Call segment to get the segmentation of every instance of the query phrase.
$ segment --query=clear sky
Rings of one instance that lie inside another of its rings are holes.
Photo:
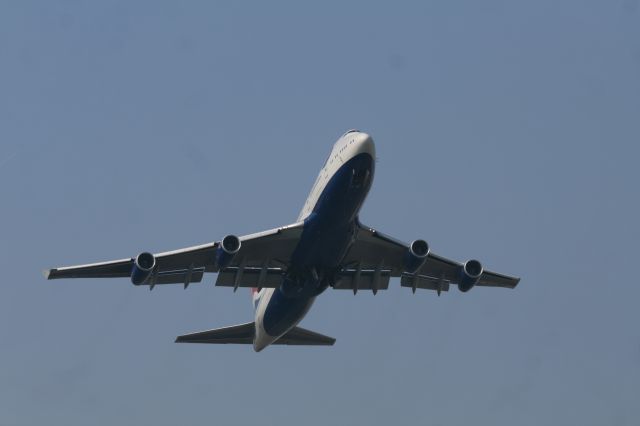
[[[307,4],[260,2],[1,2],[0,10],[0,425],[246,424],[631,425],[640,424],[640,285],[639,278],[640,8],[637,0],[571,1],[439,0],[381,6],[381,2]],[[213,275],[193,287],[134,288],[127,279],[44,281],[42,268],[133,256],[143,250],[163,251],[216,240],[229,233],[245,234],[293,222],[333,142],[350,127],[369,132],[377,143],[378,160],[374,185],[360,217],[363,222],[404,240],[426,238],[434,252],[460,260],[476,257],[491,269],[523,277],[517,290],[479,288],[466,293],[411,292],[395,283],[379,294],[326,291],[301,325],[338,338],[332,348],[272,347],[257,355],[249,346],[175,345],[175,335],[252,320],[249,292],[213,287]]]

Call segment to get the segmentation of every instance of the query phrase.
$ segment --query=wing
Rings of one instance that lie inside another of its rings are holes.
[[[191,283],[201,281],[205,270],[212,269],[218,243],[211,243],[154,255],[156,260],[156,266],[149,280],[145,281],[144,285],[183,283],[187,285]],[[135,257],[113,261],[66,267],[55,268],[45,271],[44,274],[47,279],[76,278],[108,278],[131,277]]]
[[[419,270],[414,274],[404,272],[404,258],[408,250],[408,245],[393,238],[385,235],[372,228],[360,225],[356,235],[355,241],[346,256],[343,269],[339,274],[336,284],[333,288],[344,289],[351,289],[355,292],[359,289],[387,289],[389,277],[401,277],[401,285],[407,287],[429,289],[440,291],[448,291],[450,284],[458,284],[460,280],[463,264],[440,256],[430,252],[425,262]],[[484,270],[476,285],[481,286],[513,288],[518,284],[519,278],[513,277]]]
[[[247,267],[251,270],[266,268],[269,277],[281,269],[269,267],[271,263],[286,265],[301,235],[303,222],[241,237],[240,238],[241,245],[240,249],[231,262],[222,272],[221,276],[228,277],[230,271],[236,283],[238,271],[243,272]],[[158,284],[169,284],[180,283],[186,286],[194,282],[201,282],[204,272],[220,272],[216,264],[216,257],[220,242],[208,243],[178,250],[155,254],[156,264],[150,277],[143,284],[152,287]],[[75,278],[107,278],[130,277],[134,266],[135,257],[113,261],[50,269],[44,272],[46,279]],[[276,287],[275,280],[269,278],[268,283]],[[246,274],[251,277],[251,272]]]

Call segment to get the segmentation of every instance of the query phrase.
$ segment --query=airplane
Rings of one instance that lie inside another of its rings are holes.
[[[434,254],[425,240],[419,239],[407,244],[362,224],[359,219],[359,212],[372,185],[376,159],[374,142],[369,134],[356,130],[349,130],[338,139],[320,172],[295,223],[274,229],[240,237],[228,234],[220,241],[157,254],[142,252],[133,258],[45,270],[46,279],[75,278],[130,278],[133,285],[153,287],[168,284],[182,284],[185,289],[192,283],[201,282],[205,273],[217,273],[216,286],[251,289],[254,312],[254,322],[177,336],[176,343],[251,344],[257,353],[270,345],[334,345],[334,338],[298,327],[318,296],[329,288],[351,290],[354,295],[361,290],[377,292],[388,288],[390,278],[398,277],[403,288],[435,290],[438,295],[449,290],[452,284],[465,293],[475,287],[492,287],[515,288],[521,279],[485,270],[480,262],[474,259],[461,263]]]

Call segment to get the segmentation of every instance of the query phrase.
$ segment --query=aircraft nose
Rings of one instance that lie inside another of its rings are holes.
[[[371,155],[371,157],[375,159],[375,147],[374,142],[371,136],[366,133],[361,132],[358,136],[357,142],[358,148],[358,153],[367,153]]]

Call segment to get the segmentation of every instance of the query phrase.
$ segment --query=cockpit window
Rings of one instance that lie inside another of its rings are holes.
[[[367,182],[370,174],[369,169],[363,168],[361,169],[353,169],[352,172],[351,186],[356,189],[362,188]]]
[[[355,129],[350,129],[352,130],[347,130],[349,131],[345,132],[343,136],[344,136],[350,133],[359,132],[359,130]]]

